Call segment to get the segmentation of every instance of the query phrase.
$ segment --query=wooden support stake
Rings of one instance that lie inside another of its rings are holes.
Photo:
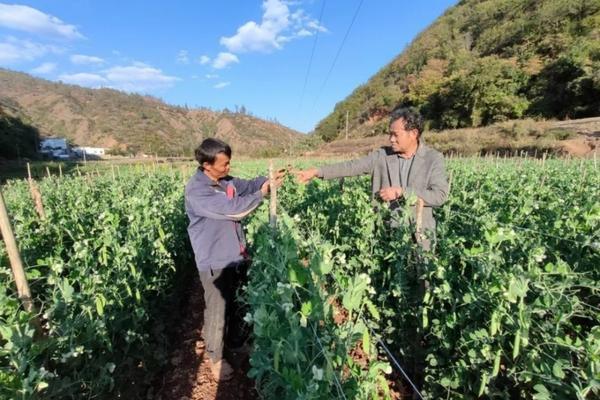
[[[47,176],[49,179],[51,176],[51,174],[48,166],[45,167]]]
[[[547,154],[549,153],[545,152],[544,151],[542,158],[542,167],[546,166],[545,165],[546,160],[547,158]]]
[[[277,211],[276,207],[277,201],[277,189],[275,180],[275,176],[272,159],[269,164],[269,177],[270,193],[269,222],[271,227],[275,228],[277,223]]]
[[[114,164],[111,164],[111,168],[112,178],[114,182],[116,180],[115,171]]]
[[[61,179],[63,177],[62,166],[59,162],[58,166],[59,168],[59,175]]]
[[[33,312],[34,308],[29,287],[24,270],[21,258],[10,222],[2,193],[0,191],[0,230],[5,243],[17,289],[18,296],[24,308],[28,312]]]
[[[181,176],[183,184],[186,185],[186,179],[185,166],[183,165],[182,164],[180,168],[181,172]]]
[[[36,183],[31,177],[31,172],[29,163],[27,163],[28,177],[28,181],[30,189],[30,193],[37,213],[41,220],[45,220],[45,213],[43,205],[42,196]]]
[[[423,239],[422,234],[422,217],[424,205],[424,200],[420,198],[417,199],[416,210],[416,235],[417,243],[421,243],[422,239]]]

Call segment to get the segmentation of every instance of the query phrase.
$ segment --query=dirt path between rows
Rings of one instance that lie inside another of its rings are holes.
[[[219,384],[212,378],[208,358],[205,354],[205,346],[201,335],[204,305],[202,288],[196,273],[194,275],[193,282],[189,285],[188,292],[189,299],[182,314],[184,318],[176,329],[173,346],[174,350],[170,357],[170,364],[165,370],[163,376],[156,381],[156,400],[252,400],[259,398],[254,388],[254,382],[246,376],[249,366],[247,359],[241,362],[232,380]]]

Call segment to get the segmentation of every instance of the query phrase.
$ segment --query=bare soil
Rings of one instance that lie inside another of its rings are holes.
[[[158,400],[253,400],[259,398],[254,388],[254,382],[246,376],[249,366],[247,356],[236,354],[226,354],[235,369],[234,377],[229,381],[220,383],[213,379],[210,369],[210,362],[205,354],[205,345],[201,335],[202,329],[204,304],[202,287],[196,274],[194,274],[193,282],[189,286],[189,299],[182,315],[187,316],[176,329],[173,347],[175,349],[170,356],[170,364],[156,382],[155,389],[157,394],[154,398]]]

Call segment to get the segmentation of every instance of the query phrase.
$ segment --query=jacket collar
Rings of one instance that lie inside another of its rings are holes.
[[[220,186],[219,182],[216,182],[209,178],[202,170],[198,169],[196,173],[196,178],[202,185],[213,186]]]

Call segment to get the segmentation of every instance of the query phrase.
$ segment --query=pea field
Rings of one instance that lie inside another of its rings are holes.
[[[411,220],[418,199],[408,198],[400,213],[391,213],[386,204],[371,199],[368,176],[298,185],[290,176],[277,193],[277,227],[270,226],[267,200],[245,223],[253,261],[247,287],[240,293],[249,308],[245,319],[253,328],[249,375],[254,380],[259,397],[269,399],[400,399],[413,397],[412,383],[420,387],[419,395],[427,399],[599,399],[600,395],[600,174],[595,160],[460,158],[446,161],[451,187],[447,204],[435,210],[437,225],[435,248],[429,253],[414,243],[415,227]],[[195,270],[186,231],[187,221],[183,205],[183,188],[193,168],[160,167],[46,178],[37,181],[45,215],[38,215],[27,180],[10,180],[1,188],[32,292],[34,311],[27,313],[19,301],[4,242],[0,242],[0,399],[152,398],[148,388],[166,362],[172,344],[169,339],[183,288]],[[250,177],[267,172],[267,161],[234,162],[234,176]],[[276,167],[287,166],[289,160],[275,160]],[[293,167],[307,167],[307,161],[298,161]]]

